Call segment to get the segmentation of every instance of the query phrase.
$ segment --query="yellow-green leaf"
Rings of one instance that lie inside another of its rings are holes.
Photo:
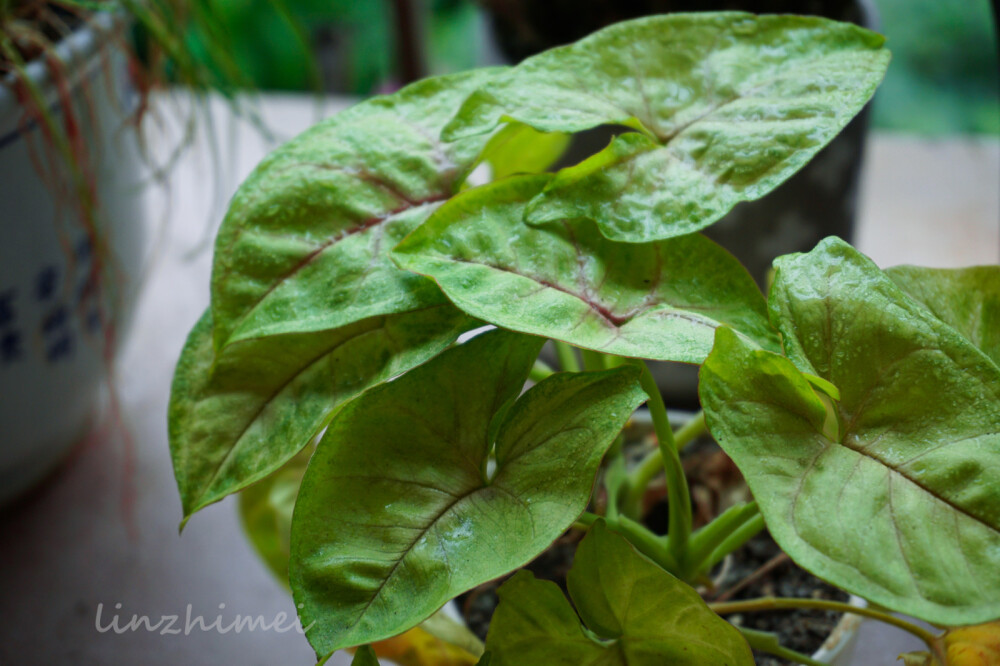
[[[305,475],[293,517],[291,584],[304,624],[314,623],[307,636],[319,655],[338,649],[393,636],[419,623],[457,594],[527,563],[545,549],[578,517],[588,503],[599,462],[622,426],[644,398],[634,367],[603,372],[553,375],[530,389],[507,410],[496,436],[495,469],[490,468],[490,425],[496,413],[520,391],[543,341],[504,331],[492,331],[474,338],[388,384],[372,390],[343,409],[320,442]]]
[[[768,349],[781,349],[775,333],[768,324],[764,299],[749,274],[730,253],[701,235],[693,235],[644,245],[612,242],[601,235],[593,224],[571,225],[563,223],[534,227],[523,223],[524,206],[551,179],[550,175],[516,177],[471,190],[453,198],[392,253],[400,266],[432,277],[456,306],[478,318],[509,329],[566,341],[578,346],[619,355],[697,363],[708,355],[716,326],[729,325]]]
[[[757,349],[727,330],[719,329],[713,351],[702,368],[700,393],[710,431],[745,475],[773,536],[798,564],[838,586],[881,605],[941,625],[978,623],[1000,617],[1000,452],[1000,368],[960,332],[909,297],[866,257],[838,239],[827,239],[810,253],[780,257],[769,303],[773,324],[781,331],[788,358]],[[802,371],[831,382],[839,390],[839,401],[818,394]],[[832,404],[837,427],[827,423],[827,404]]]
[[[606,150],[577,166],[565,169],[532,201],[526,214],[532,223],[586,217],[595,220],[608,239],[643,242],[687,234],[710,225],[739,202],[759,198],[782,183],[830,141],[865,104],[884,75],[889,59],[881,36],[856,26],[814,17],[715,13],[694,13],[649,17],[616,24],[580,41],[539,54],[487,82],[469,98],[443,132],[446,139],[462,139],[489,132],[503,122],[516,121],[543,131],[576,132],[602,124],[626,125],[640,132],[618,136]]]
[[[520,571],[499,589],[500,603],[492,620],[487,639],[487,654],[491,655],[490,666],[522,666],[529,663],[550,666],[577,666],[584,664],[607,666],[753,666],[750,648],[737,629],[711,611],[696,591],[635,551],[629,543],[598,521],[579,545],[567,583],[573,607],[553,582],[536,580],[530,572]]]
[[[336,330],[281,335],[232,343],[216,355],[212,342],[212,315],[207,312],[190,333],[177,367],[172,386],[168,420],[171,455],[185,520],[198,510],[273,473],[299,452],[328,422],[338,408],[367,389],[428,360],[449,346],[473,322],[447,303],[403,314],[366,319]]]
[[[214,341],[217,350],[232,342],[277,334],[335,329],[374,316],[405,312],[443,302],[439,292],[430,281],[398,269],[387,257],[388,251],[458,189],[490,137],[485,135],[451,143],[442,143],[438,132],[464,98],[496,70],[475,71],[423,80],[393,94],[367,100],[320,123],[272,153],[254,171],[236,192],[216,240],[212,281],[212,311],[215,324]]]

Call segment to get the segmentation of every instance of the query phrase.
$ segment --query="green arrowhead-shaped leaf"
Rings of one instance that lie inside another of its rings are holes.
[[[374,316],[399,313],[444,301],[431,281],[397,269],[387,258],[388,251],[457,189],[490,136],[485,135],[445,145],[438,139],[440,129],[468,93],[491,76],[492,69],[423,80],[394,94],[369,100],[338,114],[300,135],[265,159],[237,191],[217,238],[212,280],[212,308],[215,324],[214,338],[217,349],[227,342],[284,333],[332,329]]]
[[[949,325],[968,339],[1000,366],[1000,266],[983,266],[955,269],[940,269],[911,266],[890,267],[885,272],[906,294],[924,306],[937,317]]]
[[[298,453],[328,422],[338,407],[367,389],[428,360],[449,346],[473,322],[447,304],[398,315],[367,319],[334,331],[285,335],[233,343],[217,355],[212,348],[212,314],[206,313],[190,333],[174,375],[169,411],[169,436],[174,469],[186,520],[194,512],[271,474]]]
[[[703,361],[711,348],[715,326],[730,325],[767,348],[780,349],[776,336],[768,324],[764,300],[748,273],[730,253],[699,234],[645,245],[610,242],[592,224],[531,226],[522,223],[524,206],[551,178],[545,175],[512,178],[463,193],[454,198],[395,250],[393,256],[401,266],[432,277],[459,308],[498,326],[570,342],[574,345],[620,355],[696,363]]]
[[[313,451],[312,447],[307,447],[278,471],[245,489],[239,495],[239,508],[243,526],[252,545],[282,585],[289,587],[288,568],[290,557],[290,534],[294,506],[306,467]],[[465,625],[453,619],[442,608],[419,625],[423,630],[451,646],[476,654],[482,651],[482,642]]]
[[[530,572],[520,571],[499,589],[500,603],[493,617],[487,639],[487,650],[492,656],[491,666],[520,666],[524,664],[545,664],[549,666],[577,666],[584,664],[607,666],[704,666],[753,666],[751,650],[737,630],[709,609],[697,592],[636,552],[626,540],[607,529],[599,520],[580,544],[567,582],[576,612],[553,582],[536,580]]]
[[[529,206],[527,219],[534,223],[580,217],[594,219],[608,239],[642,242],[687,234],[710,225],[739,202],[759,198],[786,180],[837,134],[871,97],[890,60],[881,36],[855,26],[812,17],[710,13],[650,17],[616,24],[572,45],[553,49],[527,60],[490,81],[468,99],[443,133],[450,140],[492,131],[501,122],[513,120],[543,131],[574,132],[606,123],[636,127],[641,133],[620,136],[603,152],[573,168],[563,170]]]
[[[333,422],[309,464],[293,517],[291,583],[304,623],[316,622],[307,635],[318,654],[395,635],[419,623],[455,595],[525,564],[551,544],[578,517],[588,502],[600,459],[643,396],[634,370],[554,375],[535,386],[510,407],[496,437],[496,472],[487,475],[490,424],[499,409],[520,391],[543,340],[500,330],[483,334],[348,405]]]
[[[973,624],[1000,617],[1000,446],[1000,371],[992,360],[951,327],[905,295],[872,262],[842,241],[828,238],[811,253],[780,258],[769,304],[790,360],[755,348],[728,330],[718,329],[715,348],[702,368],[700,395],[710,430],[745,475],[773,536],[795,561],[822,578],[884,606],[939,624]],[[836,403],[816,392],[795,366],[835,384],[841,397]]]

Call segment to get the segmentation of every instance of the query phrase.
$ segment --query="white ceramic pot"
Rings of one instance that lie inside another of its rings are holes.
[[[845,614],[841,619],[819,650],[811,656],[818,661],[835,666],[851,666],[859,628],[864,618],[859,615]],[[849,603],[853,606],[862,608],[868,606],[864,599],[855,596],[851,596]]]
[[[63,127],[74,123],[87,156],[85,169],[93,178],[96,201],[96,234],[87,231],[67,177],[67,161],[59,158],[38,122],[27,114],[10,76],[0,88],[0,504],[32,485],[56,464],[86,431],[110,357],[122,339],[135,294],[144,245],[143,170],[133,123],[139,97],[129,81],[126,56],[119,46],[123,31],[109,16],[101,16],[63,41],[54,51],[64,68],[65,96],[61,96],[48,65],[39,59],[27,65],[27,76],[44,95],[52,118]],[[91,277],[96,261],[102,273],[95,291]]]

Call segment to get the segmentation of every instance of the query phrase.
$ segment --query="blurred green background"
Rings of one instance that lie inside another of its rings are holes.
[[[926,134],[959,133],[1000,133],[1000,68],[996,30],[990,0],[875,0],[881,16],[881,28],[895,57],[874,104],[874,121],[877,127]]]
[[[874,0],[895,58],[874,105],[874,123],[878,128],[931,135],[955,133],[1000,134],[1000,70],[995,22],[990,0]],[[390,0],[209,0],[220,24],[224,26],[232,43],[233,56],[250,79],[262,90],[322,90],[363,96],[399,85],[395,8],[399,4]],[[434,74],[460,70],[497,61],[496,48],[490,48],[490,23],[481,8],[470,0],[425,0],[411,4],[421,10],[416,25],[420,35],[423,71]],[[193,48],[198,49],[199,35],[188,36]]]
[[[329,91],[358,95],[371,94],[394,84],[396,52],[394,1],[389,0],[207,0],[212,11],[229,36],[234,58],[257,87],[266,90],[304,91],[321,87]],[[435,74],[471,68],[483,64],[480,46],[486,30],[484,18],[476,4],[468,0],[425,0],[411,3],[422,10],[418,22],[427,72]],[[188,37],[194,51],[203,51],[201,36],[193,32]]]

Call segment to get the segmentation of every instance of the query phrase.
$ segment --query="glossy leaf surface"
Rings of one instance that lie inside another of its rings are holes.
[[[496,469],[488,475],[490,423],[502,406],[519,393],[543,340],[504,331],[494,331],[479,336],[346,406],[331,425],[308,466],[293,519],[291,583],[304,623],[316,623],[307,636],[319,654],[392,636],[417,624],[457,594],[527,563],[552,543],[586,507],[600,459],[643,396],[634,368],[595,373],[553,375],[524,394],[506,413],[496,438]]]
[[[562,171],[530,205],[527,218],[534,223],[580,217],[594,219],[608,238],[638,243],[687,234],[708,226],[741,201],[759,198],[783,182],[829,142],[863,106],[883,77],[889,58],[881,36],[853,25],[811,17],[714,13],[697,13],[650,17],[616,24],[574,44],[544,52],[503,73],[472,95],[445,129],[445,139],[477,136],[510,119],[546,131],[575,132],[602,124],[626,125],[642,132],[617,137],[608,148],[584,163]]]
[[[790,359],[756,349],[727,330],[718,331],[715,347],[702,369],[700,394],[710,430],[745,475],[774,538],[797,563],[834,584],[886,607],[943,625],[970,624],[1000,617],[1000,436],[1000,369],[963,335],[906,296],[875,264],[842,241],[827,239],[811,253],[780,258],[769,305]],[[834,421],[827,421],[827,402],[817,394],[798,369],[820,376],[839,388],[840,400],[832,403]]]
[[[213,352],[211,315],[206,313],[190,334],[175,372],[169,410],[169,431],[172,461],[186,519],[194,512],[271,474],[298,453],[327,423],[338,407],[363,391],[421,363],[441,352],[473,323],[450,305],[445,304],[399,315],[371,318],[334,331],[278,336],[234,343],[217,355]]]
[[[748,273],[730,253],[706,238],[695,235],[644,245],[618,243],[605,239],[593,225],[554,224],[536,228],[523,223],[524,206],[551,178],[545,175],[513,178],[469,191],[451,200],[392,254],[401,266],[432,277],[459,308],[498,326],[569,342],[578,346],[626,356],[699,363],[710,351],[715,327],[722,323],[735,328],[767,348],[779,349],[777,338],[768,323],[764,300]]]
[[[748,645],[734,627],[710,610],[696,591],[636,552],[626,540],[607,529],[602,520],[597,522],[579,546],[568,581],[572,607],[554,582],[537,580],[527,571],[518,572],[499,589],[500,602],[492,620],[487,640],[487,653],[491,655],[491,666],[519,666],[530,663],[551,666],[578,666],[582,664],[608,666],[701,666],[707,664],[722,666],[752,666],[754,662]]]
[[[387,252],[457,189],[490,136],[486,135],[448,144],[439,140],[440,129],[468,93],[488,78],[492,69],[423,80],[392,95],[374,98],[340,113],[310,129],[266,158],[237,191],[217,238],[212,280],[212,309],[215,323],[214,340],[217,348],[234,341],[283,333],[333,329],[375,316],[404,312],[442,302],[442,297],[430,281],[400,270],[387,259]]]
[[[910,266],[897,266],[886,269],[886,274],[909,296],[924,306],[937,317],[959,332],[989,356],[1000,367],[1000,266],[981,266],[957,269],[941,269]]]
[[[306,448],[276,472],[242,491],[239,496],[240,513],[245,531],[258,554],[284,586],[288,587],[288,567],[290,556],[290,533],[294,505],[312,449]],[[470,630],[440,611],[416,627],[397,636],[370,644],[376,657],[389,659],[399,666],[472,666],[477,660],[474,654],[480,654],[482,645]]]

